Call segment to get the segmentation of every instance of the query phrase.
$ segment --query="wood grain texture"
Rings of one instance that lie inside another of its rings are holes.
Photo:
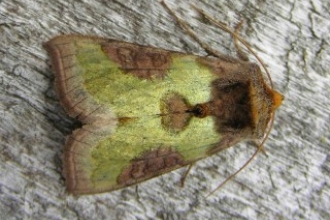
[[[99,195],[74,197],[66,193],[61,175],[61,158],[65,136],[76,126],[60,106],[53,87],[54,78],[46,52],[41,45],[56,35],[70,33],[92,35],[184,52],[191,52],[198,55],[207,55],[177,24],[165,9],[156,1],[81,1],[2,0],[0,4],[0,189],[0,211],[2,219],[149,219],[313,219],[325,219],[329,218],[330,190],[329,184],[330,162],[329,150],[330,142],[330,82],[329,15],[330,4],[320,0],[267,2],[261,1],[241,1],[237,3],[230,1],[194,1],[196,7],[201,8],[219,20],[231,25],[242,18],[245,22],[242,34],[251,44],[268,66],[277,90],[284,94],[285,101],[277,113],[274,128],[266,145],[267,156],[261,154],[243,172],[208,199],[203,197],[244,163],[255,149],[250,145],[241,144],[200,162],[192,169],[186,180],[184,189],[180,187],[180,178],[186,169],[179,170],[140,184],[138,188],[132,187]],[[182,18],[195,28],[197,35],[214,48],[226,54],[236,55],[230,36],[199,17],[185,1],[178,1],[174,4],[167,0],[168,5]]]

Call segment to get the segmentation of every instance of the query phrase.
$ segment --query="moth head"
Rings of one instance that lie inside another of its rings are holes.
[[[251,105],[252,119],[255,126],[255,132],[254,134],[256,138],[261,138],[265,135],[267,128],[271,124],[274,117],[275,110],[280,106],[283,100],[283,95],[276,91],[271,86],[267,84],[262,75],[260,68],[257,66],[253,66],[254,70],[257,74],[253,77],[251,81],[249,94],[250,98]]]

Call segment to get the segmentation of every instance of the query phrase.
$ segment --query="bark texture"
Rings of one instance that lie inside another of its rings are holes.
[[[186,180],[184,189],[180,187],[180,179],[185,169],[178,170],[138,185],[109,193],[88,196],[74,197],[66,193],[61,173],[62,167],[61,158],[65,137],[76,125],[75,121],[68,117],[60,106],[53,87],[54,76],[51,71],[49,58],[41,44],[60,34],[80,34],[93,35],[183,52],[206,55],[205,51],[176,24],[174,19],[159,2],[146,0],[134,1],[90,1],[56,0],[52,1],[30,0],[1,0],[0,5],[0,195],[0,219],[288,219],[328,219],[330,199],[330,134],[330,79],[329,75],[330,63],[329,35],[330,27],[330,2],[318,0],[298,1],[225,1],[211,0],[193,1],[194,6],[202,9],[216,19],[232,26],[240,20],[244,21],[242,35],[252,46],[267,65],[277,90],[285,96],[284,103],[277,112],[274,128],[265,146],[267,155],[261,154],[242,172],[225,186],[206,199],[205,195],[241,166],[256,149],[251,145],[241,144],[197,163],[192,169]],[[193,27],[198,37],[214,49],[231,56],[236,55],[232,40],[228,34],[206,21],[184,0],[176,1],[166,0],[174,12]]]

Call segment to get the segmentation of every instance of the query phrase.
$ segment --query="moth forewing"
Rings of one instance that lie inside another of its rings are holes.
[[[215,58],[201,57],[110,40],[92,37],[69,35],[56,37],[45,45],[52,58],[56,75],[56,89],[59,94],[60,101],[69,114],[78,117],[85,125],[67,138],[64,154],[64,171],[68,190],[75,194],[82,194],[109,191],[137,183],[193,162],[243,139],[259,137],[269,116],[272,99],[270,91],[264,83],[258,67],[249,63],[237,60],[235,64]]]
[[[109,191],[133,185],[183,166],[190,165],[194,162],[233,145],[242,140],[261,138],[274,111],[281,103],[282,96],[267,85],[264,80],[258,65],[242,60],[225,56],[215,57],[203,57],[102,38],[76,35],[63,35],[54,38],[45,44],[45,48],[49,52],[55,74],[55,87],[61,104],[71,117],[76,117],[83,123],[82,127],[74,131],[66,140],[63,160],[64,168],[63,173],[66,180],[67,190],[74,194],[88,194]]]

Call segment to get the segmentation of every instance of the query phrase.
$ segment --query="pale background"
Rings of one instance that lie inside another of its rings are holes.
[[[256,149],[250,145],[239,145],[197,163],[188,177],[184,188],[180,188],[180,178],[185,169],[181,169],[143,183],[138,186],[98,195],[75,197],[66,194],[61,173],[61,157],[65,136],[70,133],[75,123],[63,111],[54,92],[53,84],[54,76],[51,70],[48,56],[42,47],[42,43],[59,34],[76,33],[101,36],[135,43],[202,55],[206,55],[202,48],[183,31],[158,1],[139,0],[123,1],[117,0],[91,1],[54,0],[50,1],[34,0],[1,0],[0,5],[0,151],[0,219],[330,219],[330,189],[329,185],[330,159],[329,153],[330,137],[330,74],[329,36],[330,28],[330,4],[320,0],[294,1],[240,1],[196,0],[192,4],[206,11],[215,18],[232,26],[239,20],[245,20],[245,25],[242,34],[252,45],[267,65],[274,81],[276,89],[285,95],[285,101],[277,113],[274,128],[266,145],[267,156],[261,154],[237,177],[207,199],[203,197],[242,165]],[[184,1],[167,0],[168,5],[189,24],[196,27],[196,34],[212,47],[226,54],[235,55],[230,36],[199,17],[196,12]]]

